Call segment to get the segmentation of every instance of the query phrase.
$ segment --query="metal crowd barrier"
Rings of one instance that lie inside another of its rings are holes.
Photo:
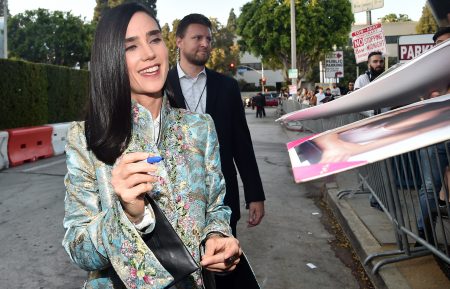
[[[354,193],[370,193],[376,200],[393,225],[397,248],[396,250],[379,252],[368,256],[364,261],[365,265],[376,258],[385,257],[373,266],[372,273],[376,274],[383,265],[432,254],[446,276],[450,279],[450,224],[449,183],[446,177],[446,169],[449,165],[450,155],[450,141],[441,143],[426,147],[358,168],[358,176],[361,181],[359,191]],[[300,121],[302,129],[318,133],[360,120],[368,116],[358,113],[354,113],[321,119]],[[284,100],[281,107],[283,114],[309,107],[294,100]],[[444,193],[444,200],[439,201],[439,195],[442,189]],[[447,175],[450,179],[450,170]],[[344,194],[337,197],[343,198]]]

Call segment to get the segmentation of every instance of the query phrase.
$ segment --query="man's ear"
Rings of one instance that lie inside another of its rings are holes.
[[[180,37],[176,37],[176,44],[179,49],[182,43],[182,38]]]

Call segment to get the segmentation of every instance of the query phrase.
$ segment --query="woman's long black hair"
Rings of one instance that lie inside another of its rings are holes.
[[[99,22],[96,31],[91,53],[90,88],[90,95],[88,111],[86,119],[85,132],[88,147],[95,155],[101,161],[111,165],[123,152],[131,139],[131,90],[125,58],[125,38],[128,25],[130,20],[135,13],[141,11],[146,13],[154,19],[160,28],[159,24],[152,12],[142,5],[135,3],[126,3],[106,11]]]

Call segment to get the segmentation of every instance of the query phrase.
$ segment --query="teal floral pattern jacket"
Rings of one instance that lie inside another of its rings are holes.
[[[67,165],[64,227],[66,231],[62,244],[73,262],[83,269],[89,271],[84,288],[164,288],[174,279],[162,266],[141,238],[142,232],[138,231],[126,216],[110,182],[112,167],[98,160],[92,152],[87,148],[83,122],[73,122],[69,129],[66,148]],[[150,112],[133,101],[132,106],[132,136],[129,144],[124,153],[143,151],[164,157],[163,161],[158,164],[158,181],[150,194],[157,202],[196,261],[200,261],[200,244],[210,232],[218,232],[231,237],[229,222],[231,210],[223,204],[225,185],[221,171],[218,141],[213,121],[209,115],[201,115],[184,110],[172,108],[165,100],[161,112],[160,142],[155,144],[153,133],[153,121]],[[198,271],[176,287],[185,289],[202,288],[202,281]]]

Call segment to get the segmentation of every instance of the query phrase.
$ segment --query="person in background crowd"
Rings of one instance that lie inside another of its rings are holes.
[[[351,82],[351,80],[348,84],[348,89],[346,94],[349,94],[354,91],[354,82]]]
[[[62,244],[73,262],[89,273],[83,288],[141,288],[149,286],[163,288],[171,284],[173,277],[161,264],[143,240],[142,236],[151,233],[155,227],[155,218],[152,206],[147,202],[146,193],[158,204],[196,261],[210,271],[225,272],[234,269],[241,254],[238,242],[231,234],[229,223],[230,209],[224,205],[225,187],[220,168],[220,160],[217,136],[211,116],[191,113],[170,106],[164,90],[169,67],[168,50],[164,42],[159,24],[148,9],[138,3],[127,3],[108,10],[98,23],[92,48],[90,81],[91,85],[89,106],[86,122],[72,122],[68,132],[66,150],[67,165],[64,227],[66,231]],[[195,272],[176,284],[176,288],[191,289],[203,288],[200,272]],[[156,164],[150,164],[145,161],[151,155],[162,156],[164,160]],[[238,259],[229,265],[226,259],[233,256]],[[200,259],[202,243],[206,251]]]
[[[305,105],[310,105],[310,91],[308,89],[304,88],[303,87],[302,92],[300,102],[301,103]]]
[[[317,98],[316,103],[317,105],[322,104],[322,100],[326,97],[323,91],[323,88],[322,87],[318,87],[318,92],[315,94],[316,100]]]
[[[360,89],[361,88],[367,85],[371,82],[378,76],[382,73],[384,72],[385,68],[384,63],[384,59],[381,52],[379,51],[373,51],[375,52],[371,52],[368,56],[368,70],[357,78],[354,85],[354,90]]]
[[[265,109],[266,101],[265,97],[262,93],[258,93],[255,97],[256,111],[256,118],[261,117],[259,118],[266,117]]]
[[[302,103],[302,101],[306,99],[308,90],[305,88],[300,88],[302,89],[298,89],[297,94],[297,96],[298,102]]]
[[[339,87],[338,88],[336,83],[334,83],[332,84],[331,93],[334,98],[335,99],[340,97],[341,95],[341,91]]]
[[[331,91],[330,88],[326,88],[325,93],[325,98],[320,101],[322,103],[324,103],[334,100],[334,98],[332,94],[331,95]]]
[[[317,98],[313,90],[309,90],[311,91],[308,91],[308,95],[307,100],[308,98],[309,104],[310,106],[314,106],[317,105]]]

